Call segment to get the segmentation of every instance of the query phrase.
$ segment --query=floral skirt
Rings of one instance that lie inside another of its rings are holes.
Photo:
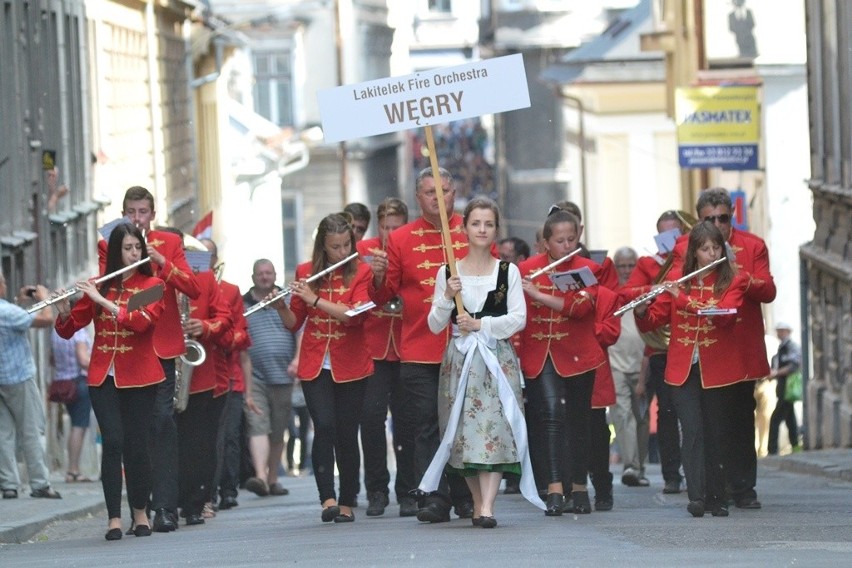
[[[473,477],[478,471],[520,472],[520,460],[511,429],[499,398],[497,380],[488,370],[480,354],[476,352],[471,364],[462,412],[446,468],[447,472]],[[441,365],[438,399],[439,425],[442,437],[446,430],[451,409],[454,403],[465,356],[456,349],[454,341],[450,341]],[[521,375],[516,354],[508,340],[499,340],[494,353],[509,382],[517,404],[523,413]]]

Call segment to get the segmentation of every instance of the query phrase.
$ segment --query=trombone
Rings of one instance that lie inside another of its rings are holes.
[[[79,290],[78,286],[73,286],[59,295],[50,297],[31,306],[26,313],[34,313],[57,302],[75,295]],[[150,256],[126,266],[109,274],[100,277],[94,280],[93,284],[100,284],[126,272],[127,272],[151,261]]]
[[[269,299],[259,302],[244,312],[244,318],[274,303],[292,293],[292,288],[289,287]],[[360,255],[357,252],[350,255],[344,259],[330,266],[307,279],[306,284],[316,280],[346,264]]]
[[[654,298],[661,294],[665,291],[668,284],[680,284],[714,267],[722,262],[728,261],[728,257],[721,257],[707,265],[692,272],[676,280],[657,287],[626,304],[614,312],[613,317],[618,317],[625,313]]]

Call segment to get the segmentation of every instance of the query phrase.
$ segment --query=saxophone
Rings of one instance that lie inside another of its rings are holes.
[[[202,344],[185,334],[184,339],[186,352],[179,357],[175,364],[175,375],[176,381],[175,385],[174,410],[179,413],[183,412],[187,407],[189,398],[191,381],[194,368],[203,364],[206,359],[206,351]],[[179,292],[179,302],[182,325],[186,322],[190,314],[189,297]]]

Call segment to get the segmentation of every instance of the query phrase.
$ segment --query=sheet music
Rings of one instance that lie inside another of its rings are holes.
[[[557,273],[550,274],[549,276],[554,285],[560,290],[564,292],[571,290],[579,290],[599,283],[591,270],[587,265],[578,269]]]
[[[376,307],[375,303],[371,301],[360,305],[345,312],[345,315],[351,317],[367,311]]]

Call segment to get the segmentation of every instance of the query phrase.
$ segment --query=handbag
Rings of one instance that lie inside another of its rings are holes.
[[[74,379],[70,380],[55,380],[50,383],[48,390],[48,399],[52,402],[69,404],[74,402],[77,397],[77,381]]]
[[[790,402],[794,402],[802,400],[802,377],[800,371],[796,371],[787,375],[786,380],[784,396],[784,400]]]

